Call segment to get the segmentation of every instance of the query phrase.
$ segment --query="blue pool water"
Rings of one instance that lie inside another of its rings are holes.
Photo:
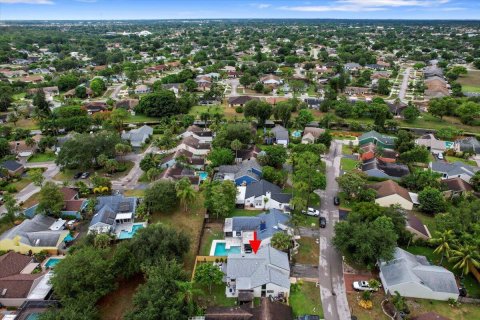
[[[37,313],[33,313],[29,315],[28,316],[26,319],[27,320],[38,320],[40,316],[41,315]]]
[[[236,254],[241,253],[241,247],[237,246],[231,246],[227,251],[226,247],[226,243],[216,243],[214,254],[214,256],[227,256],[230,254]]]
[[[201,182],[203,180],[206,180],[208,177],[208,173],[206,172],[200,171],[202,172],[198,172],[198,174],[200,178]]]
[[[134,236],[137,231],[138,230],[144,228],[143,224],[134,224],[132,228],[131,232],[123,231],[120,232],[118,239],[130,239]]]
[[[76,239],[69,233],[64,239],[64,242],[70,242]]]
[[[297,138],[301,137],[301,131],[296,130],[296,132],[295,130],[292,134],[292,136]]]
[[[59,263],[61,259],[55,258],[51,258],[46,262],[45,267],[48,268],[52,269],[56,266],[55,265]]]

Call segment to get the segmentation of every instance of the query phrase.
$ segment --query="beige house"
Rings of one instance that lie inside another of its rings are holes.
[[[413,208],[414,202],[412,198],[416,198],[415,194],[409,193],[408,190],[400,186],[395,182],[391,180],[385,181],[370,185],[369,188],[376,190],[376,198],[375,203],[383,207],[388,207],[392,205],[400,205],[400,207],[406,210],[412,210]]]
[[[325,131],[325,129],[321,128],[310,127],[306,127],[304,130],[304,131],[302,139],[302,144],[310,144],[315,143],[315,142]]]

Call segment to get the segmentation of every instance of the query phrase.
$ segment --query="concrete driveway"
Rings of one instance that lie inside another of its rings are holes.
[[[314,265],[295,264],[291,266],[291,275],[292,277],[301,278],[318,279],[318,274],[319,276],[318,270],[318,266]]]

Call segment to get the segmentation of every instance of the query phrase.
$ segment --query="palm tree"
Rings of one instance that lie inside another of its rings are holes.
[[[453,267],[455,269],[462,269],[462,277],[470,272],[471,268],[480,268],[480,257],[478,251],[478,246],[464,244],[459,246],[454,250],[451,251],[451,257],[448,261],[456,263]]]
[[[443,255],[442,256],[440,261],[440,265],[442,264],[444,257],[450,258],[449,257],[451,250],[451,246],[455,241],[455,235],[453,234],[453,230],[447,230],[441,233],[437,231],[436,233],[436,237],[431,239],[430,240],[431,243],[437,245],[436,250],[435,248],[434,253]]]
[[[194,296],[202,293],[202,291],[198,289],[194,288],[193,284],[192,282],[176,281],[175,281],[177,285],[178,290],[177,293],[177,297],[179,301],[183,302],[187,305],[189,306],[192,304]]]
[[[238,158],[238,152],[242,147],[242,142],[237,139],[236,139],[231,142],[231,147],[236,153],[236,157],[234,158]]]
[[[191,185],[190,181],[186,178],[182,178],[181,180],[177,182],[175,187],[177,195],[184,206],[186,212],[188,211],[188,207],[194,200],[196,196],[195,191]]]

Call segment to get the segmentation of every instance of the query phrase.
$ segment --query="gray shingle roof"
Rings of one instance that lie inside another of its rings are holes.
[[[37,214],[31,219],[24,220],[22,223],[8,230],[1,235],[0,236],[0,240],[7,239],[13,239],[18,236],[20,237],[20,242],[30,246],[43,247],[56,247],[59,242],[61,236],[66,232],[62,230],[58,231],[52,231],[48,229],[56,220],[53,218],[39,214]]]
[[[145,125],[137,129],[134,129],[128,132],[123,133],[122,135],[122,139],[131,141],[132,146],[137,147],[141,146],[153,133],[153,128]]]
[[[219,166],[218,171],[220,173],[228,173],[235,174],[235,179],[236,179],[245,175],[251,176],[253,178],[257,180],[261,179],[258,175],[253,172],[252,173],[252,169],[256,169],[256,170],[261,172],[262,168],[262,167],[255,158],[240,163],[236,165],[225,165]]]
[[[431,169],[434,171],[447,174],[450,176],[465,174],[469,176],[473,176],[480,168],[471,166],[462,162],[458,161],[454,163],[449,163],[442,161],[431,162]]]
[[[109,225],[113,225],[115,221],[116,215],[119,213],[128,213],[132,212],[134,214],[136,210],[136,206],[137,198],[133,197],[125,197],[122,195],[116,195],[112,196],[97,197],[98,202],[95,208],[96,212],[91,221],[90,226],[94,225],[101,222]]]
[[[236,217],[231,218],[232,220],[232,231],[257,231],[257,237],[261,240],[266,239],[272,237],[275,233],[279,232],[283,232],[282,226],[288,226],[291,218],[290,215],[284,213],[279,210],[275,209],[270,209],[270,212],[262,213],[256,216],[250,217],[246,216]],[[260,226],[263,221],[265,224],[265,229],[260,231]]]
[[[0,166],[5,168],[10,171],[15,171],[19,169],[24,166],[20,163],[12,160],[6,160],[0,164]]]
[[[442,267],[438,266],[430,265],[424,256],[416,256],[398,247],[395,250],[394,257],[391,261],[385,262],[384,261],[380,262],[380,270],[385,281],[388,287],[398,285],[404,283],[417,283],[427,287],[435,292],[458,293],[458,288],[453,273]]]
[[[266,246],[259,249],[257,254],[231,254],[228,256],[227,271],[227,277],[231,279],[236,279],[237,290],[252,289],[267,283],[272,283],[285,288],[290,288],[290,268],[287,254],[277,250],[269,246]]]
[[[289,139],[289,135],[288,130],[283,127],[283,126],[278,125],[271,129],[271,131],[274,135],[275,134],[276,139],[279,140],[287,140]]]
[[[476,153],[480,153],[480,142],[474,137],[469,137],[467,138],[455,141],[459,145],[460,151],[472,151]]]
[[[263,195],[266,195],[267,191],[271,193],[271,197],[272,199],[282,203],[287,203],[291,200],[291,195],[283,193],[281,188],[274,184],[265,180],[261,180],[250,184],[246,186],[245,198],[256,197]]]

